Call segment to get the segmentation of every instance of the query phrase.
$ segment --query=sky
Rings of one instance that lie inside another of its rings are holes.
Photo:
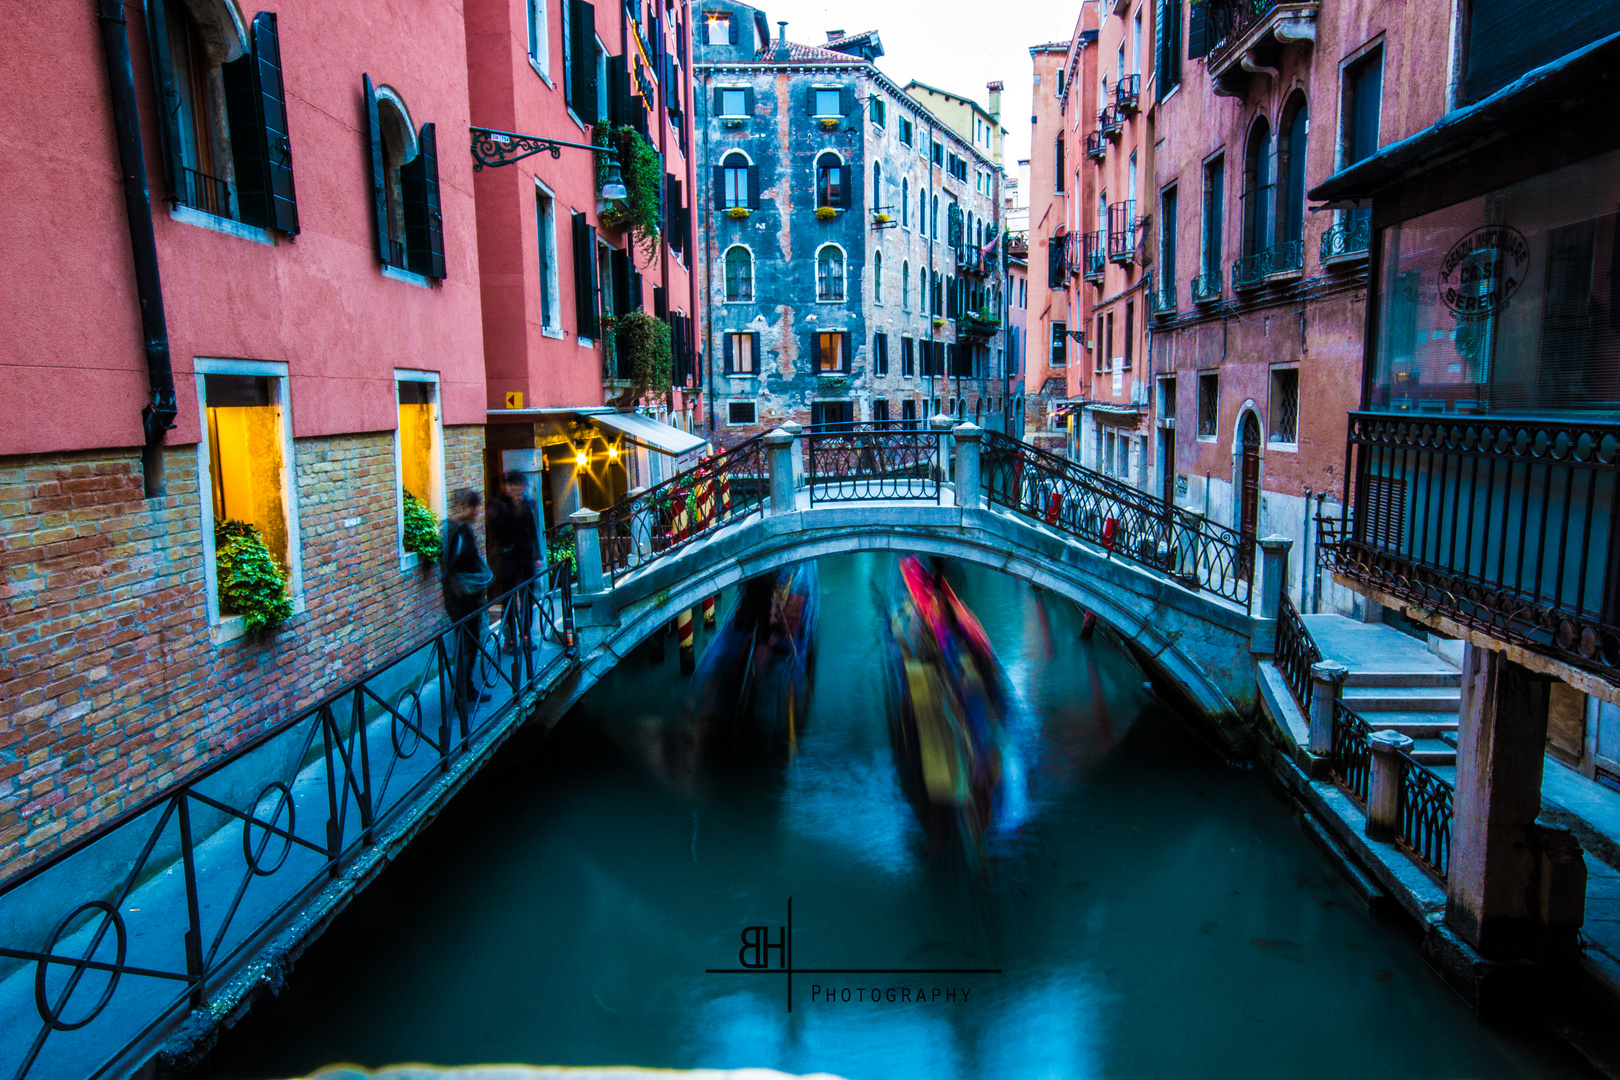
[[[1004,165],[1010,175],[1018,176],[1017,161],[1028,157],[1033,86],[1030,47],[1040,43],[1069,40],[1079,11],[1079,0],[1056,4],[1038,0],[748,0],[765,11],[774,38],[779,20],[786,20],[788,39],[806,44],[825,43],[827,30],[840,29],[849,33],[878,29],[885,52],[876,65],[901,86],[913,79],[987,104],[986,82],[1003,81],[1002,126],[1008,130]]]

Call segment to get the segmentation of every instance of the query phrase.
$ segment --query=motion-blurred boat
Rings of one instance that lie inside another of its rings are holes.
[[[804,729],[813,684],[819,604],[819,580],[815,562],[807,561],[744,582],[693,675],[694,700],[706,759],[719,765],[791,760]]]
[[[942,575],[910,555],[900,560],[896,581],[887,599],[885,652],[890,733],[901,785],[937,852],[960,848],[972,865],[981,860],[1004,793],[1004,755],[1006,720],[1012,705],[1007,678],[980,623],[956,595]]]

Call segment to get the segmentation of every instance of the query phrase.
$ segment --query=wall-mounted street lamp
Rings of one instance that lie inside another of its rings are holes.
[[[567,141],[471,126],[471,152],[474,159],[474,171],[507,165],[538,153],[548,153],[555,159],[560,158],[563,147],[586,149],[606,156],[606,169],[600,195],[605,200],[625,199],[629,196],[621,173],[617,152],[609,147]]]

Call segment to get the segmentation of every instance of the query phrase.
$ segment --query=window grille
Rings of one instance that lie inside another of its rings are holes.
[[[1214,438],[1217,433],[1219,378],[1218,374],[1204,374],[1199,376],[1199,402],[1198,431],[1199,437]]]
[[[1297,369],[1275,370],[1272,375],[1271,428],[1270,441],[1288,444],[1298,443],[1298,424],[1299,410]]]
[[[728,402],[728,425],[751,425],[757,423],[757,409],[756,402]]]

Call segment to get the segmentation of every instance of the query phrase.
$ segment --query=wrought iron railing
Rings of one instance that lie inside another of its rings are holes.
[[[1130,74],[1120,78],[1115,88],[1114,103],[1116,108],[1122,116],[1129,116],[1139,110],[1140,74]]]
[[[1123,128],[1124,117],[1116,107],[1108,104],[1099,114],[1099,128],[1105,136],[1110,138],[1117,137],[1121,132]]]
[[[1204,304],[1216,301],[1221,297],[1223,290],[1222,272],[1219,268],[1215,268],[1191,280],[1191,298],[1195,304]]]
[[[1111,554],[1171,576],[1186,587],[1205,590],[1223,598],[1247,605],[1251,584],[1239,572],[1243,542],[1240,534],[1106,475],[991,430],[982,437],[981,476],[988,501],[1109,550]]]
[[[1442,879],[1447,877],[1454,801],[1453,786],[1405,751],[1396,751],[1401,764],[1400,798],[1395,842],[1417,861]]]
[[[1106,158],[1108,147],[1108,141],[1101,129],[1089,131],[1085,134],[1084,145],[1085,154],[1091,160],[1100,162]]]
[[[486,607],[407,647],[361,676],[0,883],[0,973],[32,984],[32,993],[0,996],[0,1068],[13,1078],[96,1075],[206,1001],[315,894],[348,871],[379,841],[387,841],[444,775],[485,744],[496,725],[532,703],[531,692],[575,661],[569,576],[554,571],[500,598],[502,617],[491,624]]]
[[[575,527],[572,521],[565,521],[545,530],[546,557],[548,569],[566,561],[568,567],[567,574],[571,580],[577,582],[577,555],[575,539]]]
[[[1280,601],[1274,649],[1274,661],[1301,710],[1308,716],[1311,708],[1313,682],[1311,676],[1312,666],[1322,660],[1323,656],[1302,618],[1284,588]]]
[[[1303,241],[1289,241],[1276,244],[1254,254],[1236,260],[1233,265],[1232,274],[1234,288],[1241,291],[1260,287],[1271,277],[1298,273],[1302,271]]]
[[[1204,7],[1207,39],[1209,43],[1208,62],[1217,67],[1223,67],[1229,58],[1221,55],[1227,47],[1244,36],[1257,24],[1266,18],[1282,0],[1208,0]]]
[[[957,324],[958,334],[973,337],[993,337],[1001,328],[1001,323],[999,319],[992,317],[982,317],[974,313],[968,313],[958,317]]]
[[[1614,570],[1616,501],[1620,494],[1620,424],[1595,421],[1425,417],[1359,412],[1350,414],[1353,527],[1331,547],[1332,569],[1337,573],[1503,641],[1610,675],[1620,671],[1620,604]]]
[[[1109,205],[1108,210],[1108,255],[1110,260],[1128,265],[1134,258],[1135,254],[1137,229],[1139,222],[1136,216],[1134,200],[1126,200]]]
[[[1100,232],[1086,233],[1082,238],[1083,252],[1083,275],[1086,280],[1096,283],[1103,281],[1107,260],[1107,254],[1104,241],[1104,234]]]
[[[1320,261],[1325,265],[1346,260],[1364,258],[1369,249],[1371,234],[1370,217],[1357,215],[1348,217],[1327,229],[1323,234],[1319,250]]]
[[[940,433],[911,427],[905,420],[868,424],[824,425],[810,428],[803,437],[806,475],[811,503],[937,498],[941,472]]]
[[[1333,777],[1364,809],[1368,800],[1371,767],[1370,730],[1365,720],[1337,698],[1334,704],[1329,768]]]
[[[622,576],[721,527],[762,511],[769,487],[763,436],[756,436],[730,449],[707,459],[652,488],[629,496],[600,513],[599,530],[604,572],[611,587]]]
[[[190,207],[221,217],[232,217],[228,181],[182,165],[182,183],[184,188],[179,201]]]
[[[1160,320],[1168,319],[1176,315],[1178,302],[1177,293],[1177,284],[1174,279],[1167,276],[1161,281],[1156,282],[1151,294],[1153,315]]]

